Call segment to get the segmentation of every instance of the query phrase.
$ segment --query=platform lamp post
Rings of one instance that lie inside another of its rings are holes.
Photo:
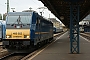
[[[9,11],[9,0],[7,0],[7,14]]]
[[[9,9],[9,0],[6,1],[8,2],[4,4],[7,4],[7,14],[10,10]]]

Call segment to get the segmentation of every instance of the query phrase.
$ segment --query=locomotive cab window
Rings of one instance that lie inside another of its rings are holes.
[[[38,18],[37,17],[36,24],[40,24],[40,19]]]
[[[12,24],[13,23],[17,24],[17,20],[20,16],[20,21],[25,24],[30,24],[31,20],[31,16],[25,15],[27,16],[17,15],[13,16],[15,15],[11,16],[8,16],[8,19],[7,24]]]

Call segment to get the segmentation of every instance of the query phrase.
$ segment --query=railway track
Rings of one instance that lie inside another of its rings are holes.
[[[25,53],[18,53],[18,54],[17,53],[9,53],[5,55],[3,57],[0,57],[0,60],[21,60],[22,59],[22,60],[28,59],[30,56],[34,55],[37,52],[48,45],[48,44],[45,45],[37,49],[32,50],[30,53],[26,53],[26,54]],[[54,39],[56,39],[56,37],[57,37],[63,34],[63,33],[65,33],[65,32],[62,32],[62,33],[56,34],[54,35]],[[4,53],[4,52],[3,52]],[[23,59],[22,58],[23,58]]]
[[[80,35],[89,40],[90,40],[90,33],[80,33]]]
[[[29,54],[30,53],[11,53],[11,54],[4,56],[1,58],[0,59],[1,60],[19,60]]]
[[[10,56],[11,56],[15,53],[10,53],[12,54],[9,54],[0,58],[0,60],[3,60],[9,57]]]

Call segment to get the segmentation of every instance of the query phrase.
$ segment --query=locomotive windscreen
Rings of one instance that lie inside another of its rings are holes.
[[[17,24],[17,20],[19,17],[20,16],[20,21],[24,24],[30,24],[31,20],[31,17],[33,16],[27,16],[18,15],[16,16],[8,16],[7,23],[8,24],[13,24],[13,23]]]
[[[32,13],[28,12],[9,12],[6,18],[6,22],[7,20],[6,25],[7,25],[6,29],[17,29],[15,28],[19,29],[17,28],[24,29],[29,29],[30,27],[30,25],[32,21]]]

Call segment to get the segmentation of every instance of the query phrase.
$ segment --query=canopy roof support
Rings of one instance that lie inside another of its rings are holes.
[[[71,2],[70,9],[70,49],[71,53],[79,53],[79,5],[75,3],[76,4],[72,3]]]

